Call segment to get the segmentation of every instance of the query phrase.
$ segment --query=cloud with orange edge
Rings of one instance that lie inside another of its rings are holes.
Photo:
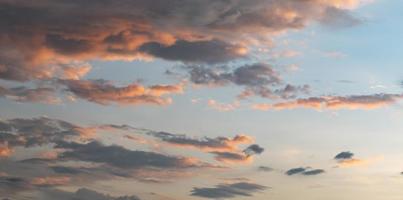
[[[261,110],[265,111],[270,110],[277,110],[292,109],[303,108],[319,110],[325,109],[334,110],[344,109],[351,110],[355,110],[359,109],[366,110],[376,109],[391,105],[396,103],[403,98],[403,94],[386,94],[380,93],[382,94],[361,95],[341,96],[332,96],[314,97],[303,99],[299,99],[292,101],[281,102],[272,104],[263,103],[261,104],[253,104],[250,108],[257,110]]]

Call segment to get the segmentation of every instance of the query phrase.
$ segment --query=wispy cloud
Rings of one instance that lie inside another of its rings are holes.
[[[205,197],[203,198],[219,199],[234,198],[240,196],[252,196],[254,192],[255,193],[267,189],[267,187],[265,186],[253,183],[245,182],[236,182],[238,183],[226,184],[220,184],[214,187],[208,188],[194,188],[191,193],[192,196]]]
[[[261,104],[256,104],[252,105],[252,108],[258,110],[280,110],[287,109],[306,108],[319,110],[324,109],[329,109],[333,110],[338,109],[348,109],[352,110],[357,109],[362,109],[367,110],[380,108],[389,105],[397,103],[402,97],[402,94],[372,94],[370,95],[362,95],[340,96],[330,96],[314,97],[302,99],[298,99],[293,101],[287,101],[278,103],[268,104],[265,103]]]

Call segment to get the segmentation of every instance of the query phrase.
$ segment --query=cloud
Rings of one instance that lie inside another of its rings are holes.
[[[53,186],[64,185],[70,182],[70,177],[66,176],[50,176],[46,177],[37,177],[31,180],[31,184],[37,186]]]
[[[182,0],[172,3],[161,0],[150,2],[145,0],[117,2],[113,0],[91,1],[86,2],[57,0],[53,1],[43,0],[27,3],[21,0],[15,1],[1,1],[0,6],[0,46],[0,79],[23,81],[59,77],[65,66],[91,60],[122,60],[145,59],[150,56],[154,56],[170,60],[179,60],[185,62],[201,62],[212,63],[229,61],[244,56],[244,46],[249,44],[264,43],[270,39],[272,35],[289,30],[302,29],[313,22],[317,22],[331,26],[348,26],[355,25],[360,21],[351,14],[351,10],[360,5],[361,1],[357,0],[340,0],[324,1],[320,0],[306,1],[293,0],[287,1],[272,1],[252,0],[247,2],[232,0],[226,1],[200,0],[196,1],[188,0]],[[67,76],[76,79],[78,74],[73,75],[67,71]]]
[[[191,158],[168,156],[159,153],[140,151],[133,151],[116,145],[110,146],[106,146],[96,141],[93,141],[89,143],[83,144],[72,142],[58,142],[55,148],[68,150],[59,155],[60,159],[84,161],[96,163],[101,163],[116,167],[127,169],[131,169],[147,167],[168,168],[179,168],[200,167],[204,166],[199,161]]]
[[[221,72],[217,71],[212,68],[208,68],[200,66],[186,66],[189,70],[190,78],[191,81],[196,84],[213,85],[219,85],[232,83],[236,85],[247,86],[252,87],[266,85],[275,85],[280,84],[281,80],[278,74],[273,70],[271,66],[266,64],[260,63],[249,65],[245,65],[237,68],[231,72]]]
[[[210,153],[215,155],[215,160],[225,163],[230,164],[249,163],[250,163],[253,161],[253,157],[251,156],[249,156],[243,153],[235,152],[222,152],[212,151],[214,152],[210,152]]]
[[[290,176],[297,174],[299,174],[306,171],[306,169],[301,167],[297,168],[294,168],[290,169],[284,173]]]
[[[249,163],[253,161],[253,155],[257,154],[261,154],[264,150],[265,149],[256,144],[254,144],[249,146],[241,152],[237,151],[227,152],[219,152],[215,151],[209,152],[215,155],[215,159],[218,161],[231,164],[232,163]]]
[[[155,42],[143,44],[139,49],[142,52],[149,54],[153,56],[162,58],[167,60],[182,61],[186,63],[209,63],[209,64],[226,62],[238,59],[244,57],[247,52],[246,47],[230,44],[219,40],[197,41],[192,42],[183,40],[177,40],[174,44],[167,46],[163,44],[157,43]]]
[[[365,166],[369,165],[369,164],[383,160],[383,156],[375,156],[363,159],[360,159],[354,158],[354,153],[353,153],[349,151],[343,151],[345,152],[341,152],[334,157],[334,160],[336,160],[338,164],[337,167],[346,168],[350,167]]]
[[[249,146],[242,150],[239,147],[239,145],[252,143],[254,140],[250,136],[244,135],[237,135],[233,138],[221,137],[211,138],[207,137],[199,138],[190,138],[184,135],[179,135],[163,132],[151,132],[153,131],[147,133],[147,134],[161,139],[165,142],[171,145],[184,148],[196,148],[214,155],[215,160],[225,163],[248,163],[253,161],[253,155],[261,154],[265,149],[256,144],[249,145]]]
[[[308,176],[312,176],[320,174],[325,173],[325,170],[321,169],[315,169],[307,171],[306,171],[301,174]]]
[[[274,169],[270,167],[266,166],[259,166],[258,169],[259,171],[268,172],[275,170]]]
[[[379,108],[396,103],[398,101],[402,98],[402,94],[372,94],[370,95],[362,95],[340,96],[332,96],[314,97],[302,99],[298,99],[293,101],[289,101],[271,104],[256,104],[252,105],[252,108],[258,110],[281,110],[286,109],[307,108],[320,110],[321,109],[331,109],[329,110],[346,109],[353,110],[358,109],[362,109],[366,110]]]
[[[70,92],[72,94],[76,97],[84,99],[88,101],[104,105],[112,104],[112,103],[124,105],[137,105],[141,104],[162,105],[166,105],[171,103],[172,99],[168,97],[164,97],[164,95],[171,94],[175,94],[182,93],[184,89],[183,84],[171,85],[155,85],[148,87],[146,87],[136,83],[121,87],[116,86],[104,80],[61,80],[60,83],[66,87],[66,91]]]
[[[351,14],[348,10],[335,8],[333,7],[328,7],[326,11],[327,14],[322,17],[319,21],[321,23],[330,28],[342,28],[355,26],[362,23],[362,20],[355,17]]]
[[[53,104],[57,104],[61,102],[61,101],[55,94],[56,90],[54,88],[46,87],[33,88],[33,89],[25,87],[21,87],[5,88],[0,86],[0,97],[6,98],[9,99],[20,102],[32,102],[36,103]]]
[[[3,157],[8,157],[12,154],[13,150],[9,148],[7,143],[5,144],[0,145],[0,158]]]
[[[65,121],[41,117],[42,118],[24,119],[19,118],[8,120],[4,120],[0,121],[0,144],[4,145],[3,153],[9,155],[14,147],[26,147],[26,148],[38,146],[46,145],[69,139],[77,139],[79,140],[87,138],[89,130],[83,127],[80,127]]]
[[[310,169],[308,166],[307,168],[301,167],[297,167],[299,168],[294,168],[290,169],[284,173],[287,174],[285,175],[291,176],[299,174],[301,175],[310,176],[318,175],[326,172],[322,169]]]
[[[59,190],[51,189],[53,190],[43,190],[42,193],[44,200],[50,200],[54,199],[65,200],[140,200],[140,198],[134,195],[130,196],[125,196],[115,197],[108,195],[100,193],[96,191],[85,188],[81,188],[74,192],[67,192]]]
[[[220,184],[210,188],[195,188],[191,191],[191,195],[205,198],[216,199],[234,198],[240,196],[253,196],[253,192],[254,193],[267,189],[267,187],[265,186],[253,183],[243,182],[236,182],[238,183],[226,184]]]
[[[168,183],[175,181],[179,178],[193,177],[197,175],[194,171],[221,169],[226,167],[220,163],[216,165],[205,162],[178,151],[176,155],[171,155],[150,150],[142,150],[132,149],[122,145],[129,140],[126,136],[134,134],[138,137],[156,140],[156,143],[163,143],[170,147],[191,148],[214,156],[223,162],[241,163],[251,161],[253,156],[263,152],[263,148],[253,143],[253,139],[246,135],[237,135],[233,137],[200,138],[164,132],[158,132],[145,129],[139,129],[126,125],[119,125],[103,124],[88,126],[79,126],[65,121],[43,117],[28,119],[9,119],[0,121],[0,147],[6,149],[2,155],[10,158],[0,159],[0,194],[7,191],[10,199],[19,199],[24,193],[34,193],[42,198],[48,195],[57,195],[47,199],[79,199],[76,193],[67,193],[55,189],[80,185],[83,186],[95,183],[100,180],[119,180],[123,178],[132,181],[139,181],[145,184]],[[108,140],[108,144],[102,143],[104,136],[110,137],[111,133],[120,139],[128,139],[122,143]],[[149,149],[147,144],[141,144],[141,148]],[[115,197],[119,200],[125,197]],[[116,198],[107,196],[111,199]]]
[[[221,152],[232,151],[238,151],[238,145],[251,143],[254,141],[250,136],[246,135],[237,135],[232,138],[226,137],[221,137],[211,138],[207,137],[199,138],[194,138],[188,137],[184,135],[179,135],[163,132],[148,132],[148,134],[161,139],[168,144],[173,145],[179,147],[187,147],[199,149],[206,152],[215,151]]]
[[[28,189],[32,187],[28,181],[24,179],[19,177],[7,176],[0,176],[0,194],[12,194]]]
[[[343,151],[345,152],[341,152],[334,157],[334,159],[338,160],[342,160],[349,159],[353,158],[354,155],[355,154],[349,151]]]
[[[234,68],[228,66],[216,67],[208,67],[201,65],[189,65],[184,67],[188,74],[190,82],[191,82],[197,85],[216,86],[222,86],[235,85],[244,87],[244,91],[238,95],[238,99],[244,99],[253,96],[258,96],[271,99],[282,98],[284,99],[295,98],[297,94],[305,94],[309,93],[310,88],[308,85],[296,86],[289,84],[285,84],[281,78],[278,72],[275,71],[271,65],[264,63],[256,63],[252,64],[248,64]],[[210,105],[218,109],[222,107],[224,108],[230,106],[220,105],[216,102],[211,102]],[[230,107],[237,106],[235,104]]]
[[[264,150],[265,149],[256,144],[254,144],[249,146],[243,151],[246,155],[248,155],[249,156],[257,154],[259,154],[263,153]]]
[[[229,103],[229,104],[217,102],[216,100],[211,99],[209,100],[208,100],[207,104],[210,108],[223,112],[231,111],[235,110],[240,107],[240,105],[239,101],[234,101],[233,103]]]
[[[83,170],[81,170],[77,168],[62,166],[54,166],[50,167],[55,173],[60,174],[78,174],[83,173]]]

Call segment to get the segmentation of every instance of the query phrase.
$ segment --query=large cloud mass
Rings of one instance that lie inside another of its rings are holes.
[[[356,0],[333,0],[329,1],[313,0],[302,1],[298,0],[253,0],[249,1],[229,0],[198,0],[194,1],[186,0],[169,1],[159,0],[155,1],[133,0],[116,1],[112,0],[96,1],[39,0],[35,2],[0,0],[0,79],[24,81],[35,79],[47,79],[53,77],[63,77],[70,66],[79,64],[84,61],[96,59],[111,60],[129,60],[153,56],[171,60],[205,63],[225,62],[234,59],[245,56],[245,47],[257,40],[267,40],[271,34],[291,29],[299,29],[314,21],[329,24],[351,24],[357,21],[348,11],[359,5],[360,1]]]

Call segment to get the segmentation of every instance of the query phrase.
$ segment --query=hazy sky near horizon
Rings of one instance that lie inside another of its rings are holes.
[[[372,0],[126,0],[40,0],[29,2],[21,0],[0,0],[0,199],[122,200],[253,199],[293,200],[298,199],[319,200],[388,200],[401,199],[403,182],[403,128],[401,121],[403,117],[403,75],[401,54],[403,45],[402,1]]]

